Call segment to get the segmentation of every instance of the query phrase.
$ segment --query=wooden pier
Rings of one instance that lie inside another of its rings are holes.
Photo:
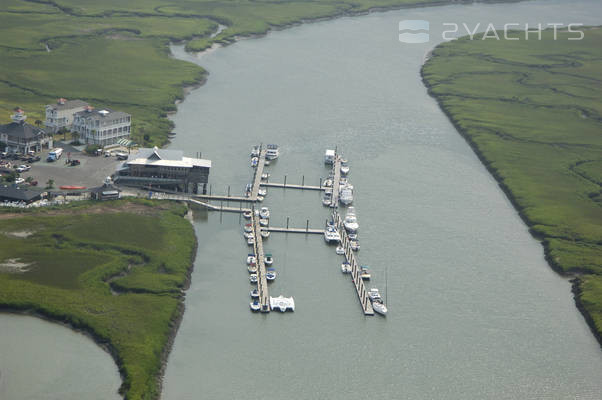
[[[336,208],[338,205],[340,192],[341,166],[341,157],[335,153],[335,158],[333,164],[333,180],[332,191],[331,202],[330,207]]]
[[[365,315],[374,315],[374,311],[363,281],[360,275],[360,270],[354,253],[351,247],[349,238],[343,224],[343,221],[336,210],[333,213],[333,220],[338,231],[341,237],[341,245],[343,246],[345,253],[344,253],[347,260],[350,264],[352,269],[351,273],[352,279],[358,295],[363,311]]]
[[[302,185],[294,184],[282,183],[264,182],[260,182],[260,185],[266,187],[271,187],[289,189],[313,190],[318,191],[324,191],[326,188],[323,186]]]
[[[256,216],[253,210],[252,219],[252,226],[255,239],[254,252],[258,269],[257,273],[258,277],[257,286],[259,294],[260,310],[262,312],[270,312],[270,307],[268,287],[266,276],[266,271],[263,246],[261,231],[261,227],[259,221],[260,217]]]
[[[295,233],[310,234],[324,234],[324,230],[322,229],[302,228],[298,228],[276,227],[267,227],[264,229],[266,229],[271,232]]]
[[[255,167],[251,195],[250,197],[251,201],[256,202],[263,172],[266,159],[266,154],[267,150],[260,148],[260,153],[258,165]]]
[[[246,212],[252,210],[249,208],[224,206],[223,203],[219,205],[215,205],[205,202],[201,201],[197,199],[193,196],[187,195],[182,195],[172,194],[166,193],[154,192],[151,199],[162,200],[168,200],[183,201],[198,205],[206,208],[213,211],[232,212],[241,213]]]

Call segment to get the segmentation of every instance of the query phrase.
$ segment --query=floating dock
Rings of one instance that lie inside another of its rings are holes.
[[[258,269],[257,273],[258,275],[257,288],[259,293],[260,311],[263,312],[270,312],[270,300],[266,275],[265,258],[261,233],[261,227],[259,221],[260,217],[256,216],[253,209],[251,222],[255,239],[254,252]]]
[[[255,168],[250,199],[254,202],[258,200],[257,199],[258,193],[265,164],[266,158],[266,152],[268,151],[260,147],[260,152],[258,164]]]
[[[301,228],[297,228],[277,227],[272,227],[270,226],[265,228],[271,232],[295,233],[312,234],[324,234],[324,229]]]
[[[331,202],[330,206],[335,208],[338,206],[340,191],[340,184],[341,174],[340,170],[341,164],[341,157],[335,152],[335,158],[333,164],[333,173],[332,171],[333,179],[332,191]]]
[[[313,190],[318,191],[324,191],[326,188],[323,186],[315,186],[307,185],[301,184],[303,185],[294,184],[282,183],[264,182],[260,182],[260,186],[269,187],[289,189]]]

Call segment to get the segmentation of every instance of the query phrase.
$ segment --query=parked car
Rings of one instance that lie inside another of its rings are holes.
[[[21,177],[15,179],[15,184],[20,185],[18,184],[22,184],[26,181],[25,180],[24,178],[19,178]]]
[[[36,186],[38,185],[38,181],[37,180],[33,180],[28,183],[32,186]]]
[[[21,165],[16,168],[16,170],[17,172],[22,173],[30,170],[31,168],[30,166],[26,165]]]
[[[73,159],[69,161],[69,165],[72,166],[76,166],[80,165],[80,161],[76,159]]]
[[[119,152],[115,153],[117,159],[120,160],[127,160],[128,158],[128,154],[123,152]]]

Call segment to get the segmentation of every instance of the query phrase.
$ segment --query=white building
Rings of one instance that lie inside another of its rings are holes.
[[[62,98],[58,99],[56,104],[46,105],[46,118],[45,123],[46,131],[50,133],[57,133],[62,128],[71,130],[74,118],[74,114],[78,112],[84,111],[89,104],[81,100],[69,100]]]
[[[36,127],[25,122],[27,118],[22,109],[18,109],[11,118],[13,122],[5,125],[0,125],[0,140],[6,147],[6,151],[10,153],[17,153],[26,154],[31,151],[38,152],[45,148],[53,148],[53,142],[52,136],[46,134],[44,130]]]
[[[117,143],[121,139],[129,139],[131,128],[131,115],[124,112],[116,111],[109,109],[96,110],[92,107],[88,106],[86,109],[75,114],[72,129],[72,131],[79,133],[81,141],[87,144],[93,144],[105,146]]]

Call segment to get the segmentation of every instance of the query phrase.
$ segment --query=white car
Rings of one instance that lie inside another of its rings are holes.
[[[25,179],[23,178],[16,178],[15,180],[15,184],[20,185],[18,184],[23,184],[25,181]]]
[[[27,165],[20,165],[20,166],[16,168],[16,171],[20,173],[25,172],[31,169],[31,167]]]

